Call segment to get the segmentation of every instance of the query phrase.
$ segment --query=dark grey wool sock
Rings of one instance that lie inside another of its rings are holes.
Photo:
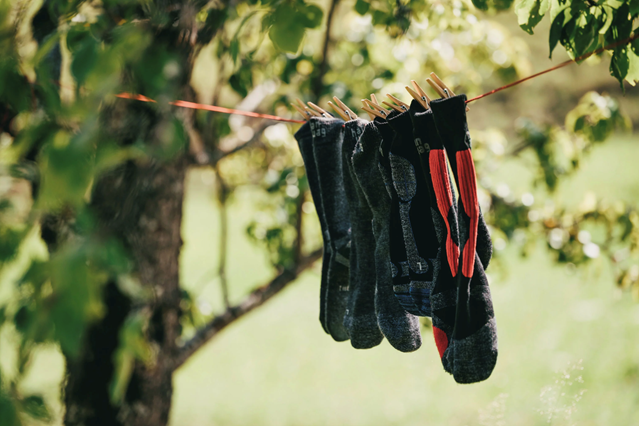
[[[322,202],[323,211],[329,238],[329,244],[332,255],[329,262],[326,296],[326,319],[328,330],[334,340],[339,341],[349,340],[348,330],[344,326],[344,317],[346,312],[349,294],[350,218],[343,184],[342,147],[344,135],[344,121],[333,118],[314,117],[309,120],[313,139],[312,146]]]
[[[379,328],[375,308],[376,275],[375,270],[375,240],[373,235],[372,222],[373,216],[354,173],[352,162],[353,152],[366,124],[365,120],[355,119],[345,123],[344,141],[342,147],[342,153],[344,188],[349,206],[351,229],[350,271],[350,295],[347,312],[344,318],[344,325],[349,332],[351,344],[356,349],[367,349],[379,345],[384,338]]]
[[[314,158],[312,143],[312,135],[310,123],[306,121],[294,135],[297,141],[303,161],[305,166],[307,179],[312,198],[317,212],[321,228],[323,240],[323,251],[320,291],[320,322],[325,332],[329,333],[326,317],[326,292],[328,288],[327,282],[328,278],[328,268],[331,261],[331,253],[327,226],[321,199],[320,186]]]
[[[398,195],[403,239],[407,255],[407,265],[410,281],[408,285],[409,294],[415,308],[414,314],[420,316],[431,316],[430,292],[433,286],[433,274],[435,269],[439,267],[437,258],[438,244],[437,237],[431,215],[431,204],[427,184],[414,140],[410,112],[405,112],[388,120],[391,127],[395,130],[396,136],[390,151],[390,157],[394,188]],[[419,104],[415,101],[411,107],[414,111]],[[398,289],[394,286],[395,294],[398,295]]]
[[[380,148],[382,137],[375,123],[368,123],[362,136],[356,146],[352,161],[355,174],[373,215],[373,229],[375,240],[375,256],[376,286],[375,305],[380,329],[391,345],[402,352],[411,352],[417,350],[421,345],[421,338],[419,322],[418,318],[404,310],[393,292],[393,281],[391,269],[389,236],[391,199],[383,177],[384,168],[378,169],[381,155]]]
[[[410,295],[410,280],[408,256],[404,239],[400,208],[400,200],[393,182],[390,149],[397,135],[387,120],[376,119],[375,124],[382,137],[382,141],[379,150],[379,161],[378,165],[388,193],[391,200],[389,223],[389,239],[391,267],[394,293],[403,308],[408,312],[414,315],[418,315],[418,309]],[[388,120],[392,120],[400,114],[394,110],[388,115]]]

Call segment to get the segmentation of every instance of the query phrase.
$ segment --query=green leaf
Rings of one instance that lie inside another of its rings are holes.
[[[231,42],[230,44],[229,51],[234,64],[238,61],[237,60],[239,53],[240,46],[239,45],[239,40],[235,37]]]
[[[485,11],[489,9],[488,5],[487,0],[472,0],[473,5],[478,9],[481,10]]]
[[[637,17],[635,16],[639,15],[639,0],[630,0],[629,3],[629,11],[632,16],[633,17]]]
[[[599,30],[599,34],[603,35],[607,32],[611,25],[613,21],[614,15],[612,8],[611,8],[607,6],[603,6],[603,11],[605,15],[605,19],[606,19],[603,25]]]
[[[629,48],[625,47],[626,48],[619,48],[615,50],[612,59],[611,58],[610,71],[611,75],[616,78],[619,82],[622,90],[624,90],[623,81],[628,74],[630,63],[627,52]]]
[[[293,53],[297,53],[297,52],[305,34],[305,27],[298,22],[292,21],[287,22],[283,22],[272,26],[269,30],[269,37],[276,47],[285,52]]]
[[[96,63],[98,58],[98,43],[91,37],[86,37],[80,45],[76,52],[73,55],[73,59],[71,65],[71,70],[76,81],[80,85],[84,82]]]
[[[44,421],[50,421],[52,417],[48,408],[42,396],[38,395],[32,395],[25,398],[21,401],[22,410],[34,419]]]
[[[288,3],[284,3],[277,7],[272,14],[265,18],[265,22],[272,23],[269,29],[269,37],[276,47],[284,52],[297,53],[305,33],[305,28],[313,23],[311,18],[298,10],[296,7]],[[315,14],[311,11],[310,16]]]
[[[518,3],[515,9],[520,27],[530,34],[533,34],[533,29],[542,19],[550,6],[549,0],[523,0]]]
[[[549,34],[549,58],[552,58],[552,54],[561,36],[563,28],[564,20],[564,11],[562,10],[555,18],[552,23]]]
[[[15,406],[9,397],[4,393],[0,391],[0,419],[2,419],[2,426],[20,426],[21,422],[17,411]]]
[[[364,0],[357,0],[355,6],[355,10],[358,14],[363,15],[367,13],[370,8],[370,3],[369,3]]]
[[[300,20],[306,28],[314,28],[318,27],[321,23],[323,18],[323,13],[322,9],[315,5],[307,5],[300,8],[298,15]]]
[[[633,49],[627,51],[627,55],[629,62],[629,69],[625,78],[633,87],[639,80],[639,57]]]

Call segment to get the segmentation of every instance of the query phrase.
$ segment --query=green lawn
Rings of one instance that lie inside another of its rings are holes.
[[[194,356],[176,375],[171,425],[430,425],[537,425],[548,424],[539,410],[554,411],[553,425],[639,425],[639,306],[629,295],[617,292],[605,264],[597,262],[576,273],[554,265],[541,247],[529,259],[521,259],[507,249],[503,256],[508,273],[492,275],[492,288],[499,333],[500,358],[491,379],[477,385],[457,385],[442,368],[429,330],[424,331],[424,347],[412,354],[398,353],[385,342],[373,350],[357,351],[347,343],[335,343],[321,329],[318,319],[319,263],[268,305],[237,322]],[[186,287],[201,290],[205,301],[219,307],[219,287],[207,272],[216,267],[214,242],[218,219],[211,193],[213,186],[204,184],[199,174],[193,172],[186,207],[183,277]],[[587,190],[614,199],[639,200],[639,175],[636,168],[639,146],[633,136],[622,136],[594,151],[578,175],[568,180],[557,197],[569,203],[579,202]],[[265,281],[270,276],[264,255],[243,238],[244,227],[251,210],[250,193],[239,194],[233,207],[229,273],[234,299],[241,297],[242,292]],[[517,189],[525,175],[525,159],[506,168],[497,177]],[[570,379],[557,373],[571,367]],[[582,400],[575,402],[574,396],[584,390]],[[584,383],[571,382],[581,376]]]

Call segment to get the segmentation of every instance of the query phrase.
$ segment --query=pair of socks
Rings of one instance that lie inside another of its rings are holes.
[[[313,117],[294,134],[304,162],[310,190],[318,215],[322,232],[324,247],[320,291],[320,321],[325,331],[336,341],[344,341],[350,338],[344,322],[349,296],[350,221],[343,181],[342,156],[342,147],[344,136],[344,122],[335,118]]]
[[[389,220],[391,213],[391,196],[393,192],[390,171],[384,165],[388,156],[388,138],[393,133],[386,122],[375,121],[367,124],[361,137],[356,145],[352,158],[353,170],[373,218],[372,226],[375,243],[374,259],[375,263],[376,288],[374,304],[379,328],[391,345],[402,352],[411,352],[417,350],[421,345],[420,327],[418,318],[405,310],[394,295],[391,256],[392,248],[390,244],[391,224]]]
[[[429,183],[429,194],[431,201],[433,223],[437,232],[439,268],[435,272],[434,285],[431,295],[431,301],[434,337],[445,370],[453,375],[457,383],[473,383],[487,379],[493,371],[497,356],[497,336],[491,297],[484,269],[489,262],[492,251],[489,234],[478,205],[475,172],[470,149],[470,142],[465,113],[465,95],[431,102],[431,111],[414,113],[412,117],[415,140],[425,175]],[[446,153],[450,161],[460,197],[457,209],[446,162]],[[481,223],[484,227],[479,233],[482,237],[477,236]]]
[[[360,119],[355,119],[345,123],[344,141],[342,147],[343,179],[346,198],[349,206],[351,230],[350,273],[350,296],[346,313],[344,319],[344,325],[350,336],[351,345],[357,349],[367,349],[379,345],[383,339],[378,323],[375,307],[376,279],[375,258],[375,239],[373,233],[373,215],[355,174],[352,159],[355,147],[365,128],[366,122]]]

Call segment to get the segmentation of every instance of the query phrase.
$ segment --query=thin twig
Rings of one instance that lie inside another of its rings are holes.
[[[326,72],[328,65],[328,54],[329,46],[331,43],[331,28],[335,10],[339,0],[332,0],[327,17],[326,30],[323,44],[322,59],[318,67],[318,73],[314,78],[311,85],[313,95],[316,99],[320,96],[323,84],[323,78]]]
[[[222,177],[218,167],[216,167],[216,180],[218,184],[218,197],[220,216],[219,261],[218,270],[218,274],[220,281],[221,290],[223,299],[226,309],[230,308],[228,284],[226,271],[228,244],[228,215],[227,202],[229,193],[229,189]]]
[[[277,294],[321,257],[323,250],[319,249],[301,258],[296,268],[283,271],[276,276],[268,283],[254,290],[239,304],[229,308],[222,314],[217,316],[196,332],[195,336],[188,341],[181,349],[175,360],[176,364],[176,368],[181,365],[202,346],[216,336],[225,328],[236,320],[257,308]]]

